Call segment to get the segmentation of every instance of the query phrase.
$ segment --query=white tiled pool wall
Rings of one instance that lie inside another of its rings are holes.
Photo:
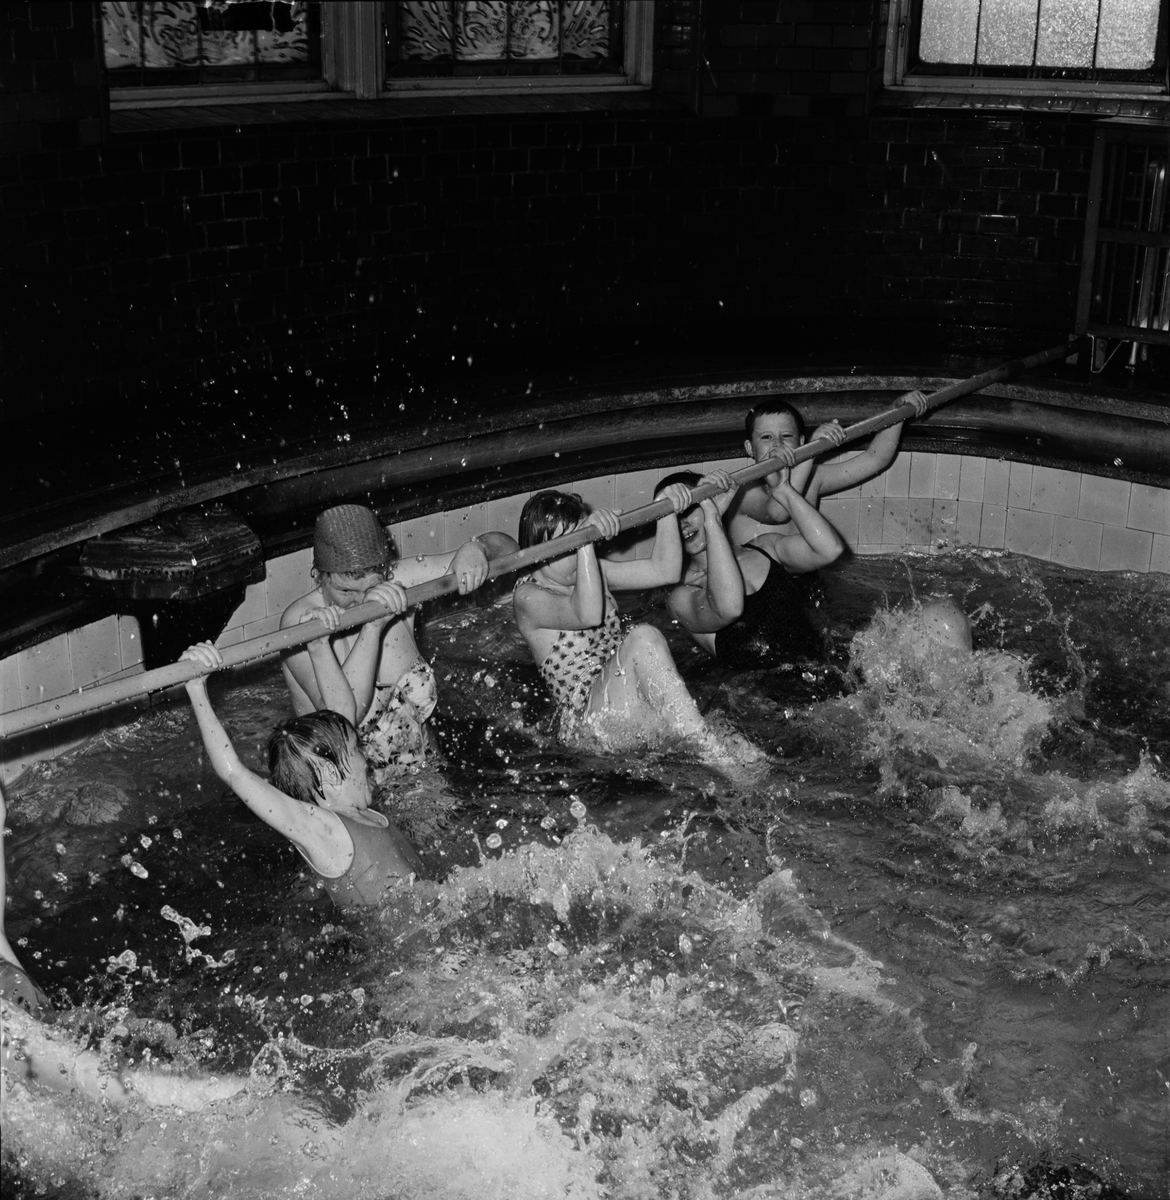
[[[982,457],[906,451],[881,475],[861,486],[822,500],[821,508],[856,554],[912,550],[934,554],[967,546],[1010,551],[1082,569],[1170,573],[1170,489]],[[112,616],[0,661],[0,711],[6,712],[143,670],[136,619]],[[520,510],[530,493],[406,521],[389,527],[402,556],[452,551],[471,535],[494,529],[516,534]],[[218,641],[224,647],[277,629],[283,608],[309,588],[310,551],[306,549],[268,562],[266,580],[252,585]],[[121,715],[99,714],[8,741],[0,749],[0,781],[10,781],[30,762],[60,754],[99,729],[127,718]],[[633,508],[649,502],[658,479],[684,466],[589,478],[563,486],[595,506]],[[648,556],[653,535],[652,525],[627,544],[622,554]],[[700,474],[720,466],[731,471],[746,465],[746,458],[690,464]]]

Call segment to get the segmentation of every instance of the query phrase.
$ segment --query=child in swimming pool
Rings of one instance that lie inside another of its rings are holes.
[[[208,699],[205,676],[199,676],[186,684],[207,753],[217,776],[265,822],[289,839],[309,864],[335,903],[342,908],[377,906],[388,886],[423,872],[423,866],[410,842],[383,814],[370,810],[371,788],[367,763],[353,724],[354,697],[330,644],[326,620],[319,611],[308,619],[321,619],[325,632],[309,646],[324,696],[335,708],[305,714],[279,725],[268,741],[269,782],[243,765]],[[213,671],[223,665],[222,655],[206,641],[188,649],[181,657]]]
[[[603,735],[608,745],[637,745],[675,734],[697,742],[705,757],[728,758],[729,751],[706,725],[676,668],[662,633],[650,625],[636,625],[623,634],[612,591],[653,588],[677,581],[683,562],[676,514],[690,504],[690,489],[677,483],[664,490],[675,511],[659,520],[651,558],[623,561],[599,558],[592,544],[545,562],[514,588],[514,613],[521,633],[558,707],[561,734],[569,735],[585,723]],[[579,496],[547,490],[530,497],[521,513],[519,540],[522,549],[583,527],[597,527],[605,541],[621,531],[617,513],[599,508],[590,513]]]
[[[778,490],[788,482],[816,509],[821,497],[850,488],[871,479],[889,467],[897,453],[902,422],[878,432],[863,452],[841,462],[819,463],[812,459],[779,471],[744,486],[732,502],[728,517],[728,528],[733,542],[739,546],[756,536],[756,522],[782,526],[782,532],[794,531],[786,502]],[[796,409],[784,402],[773,400],[754,406],[745,417],[745,453],[756,463],[772,457],[786,458],[805,442],[802,419]],[[846,431],[837,420],[818,425],[811,440],[826,439],[835,447],[842,444]],[[926,396],[915,390],[898,399],[913,404],[918,418],[926,412]]]
[[[476,589],[485,581],[489,559],[516,549],[509,536],[492,532],[468,540],[454,552],[408,558],[391,564],[391,543],[372,509],[357,505],[340,505],[321,512],[315,526],[313,566],[314,589],[292,603],[284,612],[280,626],[284,629],[329,608],[344,610],[374,599],[392,606],[387,618],[330,637],[333,652],[355,696],[355,722],[364,754],[378,779],[399,774],[425,762],[430,743],[427,723],[437,703],[437,686],[430,664],[421,656],[414,635],[414,612],[408,611],[403,589],[451,573],[456,576],[461,595]],[[296,715],[336,707],[324,696],[320,674],[308,649],[299,647],[284,654],[282,669]]]
[[[732,548],[724,531],[721,518],[735,487],[726,471],[717,471],[701,478],[688,471],[667,477],[658,487],[676,480],[690,486],[715,484],[722,492],[685,511],[680,519],[685,560],[682,582],[671,591],[667,609],[698,645],[728,666],[740,671],[819,654],[819,639],[807,616],[805,595],[795,580],[835,561],[844,547],[830,523],[786,480],[772,490],[783,501],[794,525],[794,533],[763,532],[744,546]]]

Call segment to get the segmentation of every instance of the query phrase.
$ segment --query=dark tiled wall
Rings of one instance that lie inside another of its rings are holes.
[[[660,80],[678,104],[660,111],[326,121],[101,136],[103,109],[95,60],[92,4],[10,3],[0,6],[6,81],[0,124],[10,394],[79,411],[117,398],[151,406],[197,389],[231,398],[241,379],[264,380],[270,398],[307,388],[395,387],[496,355],[582,361],[615,344],[721,348],[750,343],[794,355],[910,347],[931,351],[1039,348],[1071,327],[1086,197],[1091,126],[1074,118],[884,113],[872,106],[872,7],[853,0],[726,0],[704,6],[703,59],[695,56],[693,0],[661,0]]]
[[[1058,333],[1072,330],[1083,243],[1093,131],[1084,119],[940,117],[913,113],[870,121],[865,222],[868,234],[867,271],[859,286],[860,302],[869,313],[887,309],[904,322],[951,326],[955,335],[971,345],[1007,346],[1013,330],[1048,326]]]

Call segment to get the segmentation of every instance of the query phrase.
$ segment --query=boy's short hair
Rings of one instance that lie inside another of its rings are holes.
[[[654,496],[658,497],[666,487],[675,483],[680,483],[692,489],[699,484],[701,477],[697,472],[684,470],[672,473],[660,480],[654,489]]]
[[[754,424],[759,417],[767,415],[788,415],[794,420],[798,435],[803,437],[804,433],[803,421],[799,413],[791,404],[775,399],[766,399],[757,404],[745,416],[745,428],[748,440],[752,437],[754,432]]]
[[[293,798],[308,803],[318,803],[322,788],[320,761],[330,762],[344,775],[348,769],[351,745],[356,738],[355,727],[345,716],[330,710],[319,710],[287,721],[278,726],[270,736],[267,748],[269,774],[273,784],[278,790]]]
[[[589,509],[578,494],[547,490],[532,495],[523,507],[519,521],[518,541],[521,549],[548,541],[553,537],[558,526],[572,527],[588,515]]]

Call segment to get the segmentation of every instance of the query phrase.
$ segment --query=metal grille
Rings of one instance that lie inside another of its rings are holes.
[[[1078,314],[1078,331],[1103,339],[1114,338],[1134,341],[1134,355],[1139,344],[1170,343],[1170,132],[1121,128],[1099,131],[1095,149]]]

